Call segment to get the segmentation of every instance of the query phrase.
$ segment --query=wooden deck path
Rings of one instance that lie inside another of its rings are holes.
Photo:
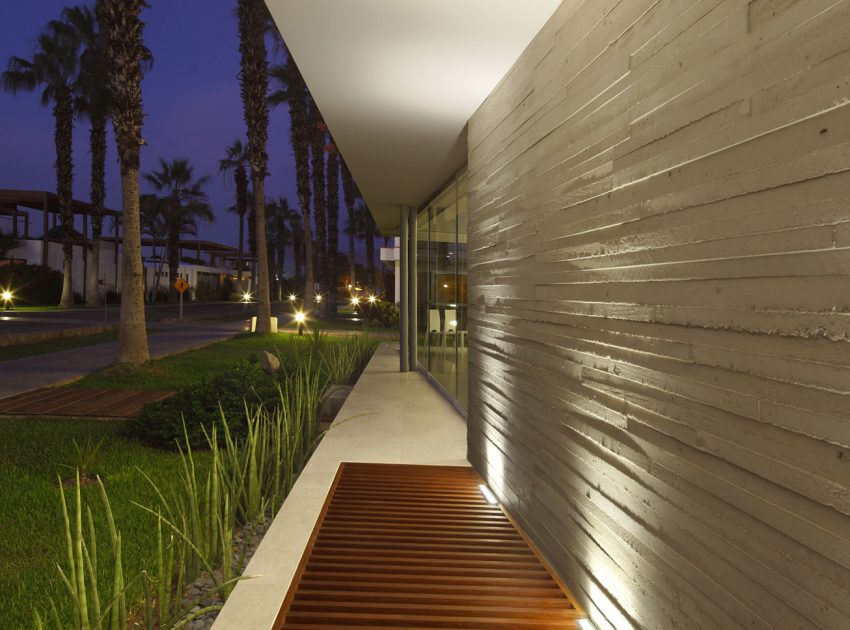
[[[323,510],[279,614],[275,628],[297,629],[338,628],[414,628],[573,629],[584,616],[570,593],[500,506],[490,505],[479,492],[480,477],[470,468],[456,467],[342,463]]]
[[[138,391],[64,388],[60,387],[42,388],[0,399],[0,415],[13,416],[35,415],[40,416],[60,416],[125,418],[138,417],[144,405],[161,400],[173,395],[173,391]]]

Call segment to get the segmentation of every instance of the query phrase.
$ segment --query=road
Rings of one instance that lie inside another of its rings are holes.
[[[0,311],[0,336],[7,335],[101,325],[117,325],[119,320],[119,305],[112,305],[107,309],[99,308],[95,309],[79,308],[64,311]],[[188,318],[201,317],[237,317],[243,314],[247,318],[254,314],[254,305],[247,306],[236,303],[185,303],[184,308],[184,316]],[[180,312],[177,304],[146,306],[146,316],[148,324],[155,324],[168,320],[175,320]]]
[[[76,379],[116,361],[117,342],[109,342],[75,349],[0,362],[0,398]],[[245,324],[241,321],[221,324],[163,324],[157,327],[160,331],[148,337],[151,359],[204,346],[230,337],[244,329]]]

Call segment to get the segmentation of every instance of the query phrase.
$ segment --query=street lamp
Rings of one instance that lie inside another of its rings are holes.
[[[300,310],[295,313],[294,318],[297,325],[298,334],[301,335],[303,334],[303,328],[306,321],[306,314]]]

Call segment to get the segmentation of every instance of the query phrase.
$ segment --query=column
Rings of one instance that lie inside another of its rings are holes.
[[[400,325],[400,372],[407,372],[409,368],[409,339],[408,335],[409,317],[409,301],[407,276],[408,270],[408,211],[407,207],[401,206],[399,212],[400,237],[399,242],[400,276],[401,280],[400,285],[399,305],[400,313],[399,321]]]
[[[417,312],[417,214],[415,208],[409,206],[407,216],[408,225],[407,229],[408,247],[407,280],[408,290],[408,340],[409,348],[408,357],[410,370],[415,372],[418,368]]]

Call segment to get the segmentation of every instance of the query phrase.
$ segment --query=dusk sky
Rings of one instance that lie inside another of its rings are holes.
[[[218,160],[223,157],[227,146],[245,134],[237,76],[239,69],[238,38],[233,0],[150,0],[150,8],[143,13],[145,43],[153,51],[156,63],[143,82],[145,118],[143,134],[147,144],[142,151],[142,172],[156,168],[158,159],[189,158],[197,174],[211,176],[207,190],[216,218],[215,223],[201,228],[201,237],[236,246],[238,225],[236,217],[225,210],[235,202],[233,180],[225,181],[218,172]],[[38,93],[0,94],[0,188],[11,188],[55,191],[53,125],[50,107],[41,107]],[[32,0],[28,2],[0,2],[0,65],[4,70],[10,55],[30,57],[36,38],[49,20],[59,16],[63,7],[73,4],[67,0]],[[266,183],[267,196],[285,196],[296,206],[294,164],[289,137],[289,118],[285,106],[272,110],[268,147],[270,176]],[[74,129],[74,199],[89,200],[88,124],[79,120]],[[107,207],[120,209],[120,181],[115,148],[110,126],[109,151],[107,162]],[[7,217],[0,224],[2,231],[10,229]]]

